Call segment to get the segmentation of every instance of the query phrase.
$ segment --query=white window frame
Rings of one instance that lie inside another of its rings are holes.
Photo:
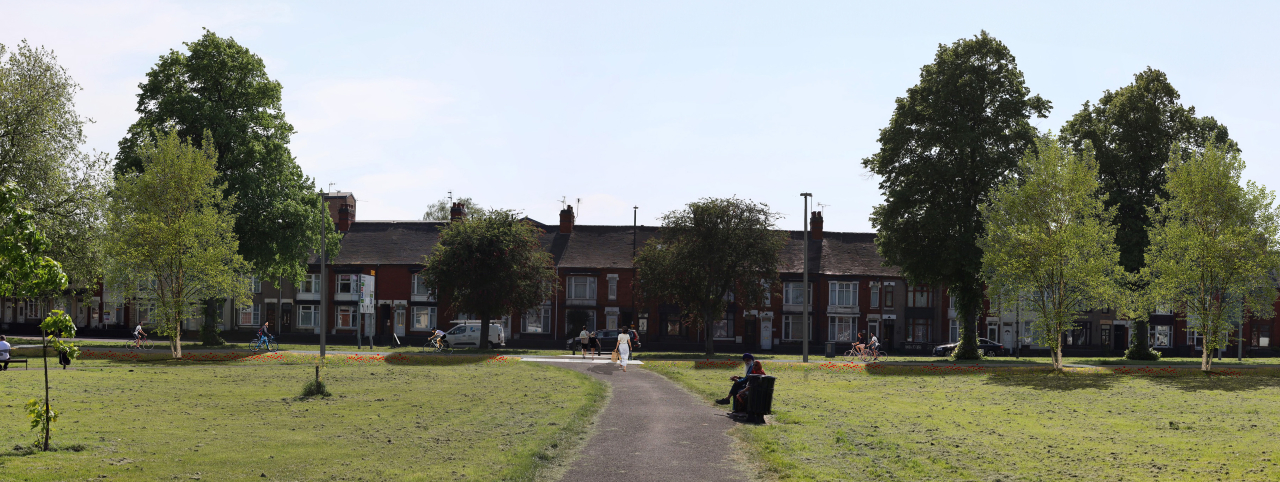
[[[411,329],[420,330],[433,330],[437,328],[438,312],[438,308],[434,306],[414,306],[412,309],[412,322]],[[426,319],[425,324],[423,321],[424,314]]]
[[[783,315],[781,323],[782,331],[781,335],[783,340],[788,341],[801,341],[802,339],[798,337],[799,333],[795,333],[803,322],[803,315]],[[813,332],[812,327],[813,321],[811,316],[809,322],[809,340],[813,341]]]
[[[829,281],[829,300],[828,305],[833,307],[850,308],[857,306],[857,282],[849,281]],[[848,295],[847,300],[841,300],[842,295]]]
[[[772,293],[771,289],[771,285],[768,280],[762,279],[760,282],[763,288],[764,292],[764,296],[763,307],[771,307]]]
[[[262,305],[259,303],[252,303],[251,305],[241,308],[240,312],[240,316],[237,322],[239,326],[259,326],[261,318],[261,309]],[[248,318],[248,323],[246,323],[246,315]]]
[[[251,277],[251,288],[253,293],[262,293],[262,281],[255,276]],[[154,281],[153,283],[153,289],[155,288]]]
[[[596,278],[591,276],[568,276],[566,286],[566,299],[577,301],[594,301],[596,298],[597,287],[596,282]]]
[[[617,274],[610,274],[606,276],[608,285],[607,290],[607,299],[612,301],[617,299],[617,293],[619,277]]]
[[[412,300],[417,301],[423,301],[432,302],[436,301],[435,290],[426,285],[421,273],[415,273],[411,275]]]
[[[870,283],[870,308],[874,309],[878,309],[880,306],[880,283]]]
[[[896,291],[896,285],[891,282],[887,283],[884,283],[882,290],[884,299],[882,305],[883,309],[893,309],[894,305],[894,291]]]
[[[544,306],[542,307],[536,307],[526,312],[522,320],[521,332],[525,333],[550,333],[551,312],[552,308]],[[537,328],[531,328],[530,320],[537,321]]]
[[[355,329],[360,320],[360,314],[356,312],[355,306],[344,305],[335,307],[335,327],[338,329]],[[347,315],[346,322],[344,325],[343,314]]]
[[[1168,325],[1150,325],[1150,334],[1149,345],[1154,348],[1168,348],[1171,346],[1172,336],[1172,326]]]
[[[949,320],[949,342],[954,343],[959,342],[959,333],[960,327],[958,320],[953,318]]]
[[[304,275],[304,279],[299,293],[315,294],[319,294],[320,276],[321,275],[308,273]]]
[[[828,341],[845,342],[852,342],[854,339],[858,316],[828,316]],[[844,337],[837,336],[841,333],[843,327]]]
[[[335,293],[342,295],[345,294],[358,294],[359,288],[359,282],[358,275],[348,274],[338,274]],[[344,286],[346,287],[346,291],[343,290]]]
[[[318,325],[320,311],[318,305],[297,305],[298,309],[298,327],[303,328],[313,328]]]
[[[798,306],[802,305],[805,301],[794,295],[798,294],[802,289],[803,282],[784,282],[784,305],[794,305]],[[810,282],[807,291],[808,303],[811,308],[812,306],[812,282]]]

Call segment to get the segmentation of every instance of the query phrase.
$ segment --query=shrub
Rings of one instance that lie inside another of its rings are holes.
[[[1134,344],[1125,352],[1125,358],[1129,360],[1142,361],[1158,361],[1161,357],[1160,353],[1152,349],[1140,346],[1139,344]]]
[[[322,397],[330,397],[332,394],[327,389],[323,381],[317,379],[310,381],[305,385],[302,393],[299,398]]]

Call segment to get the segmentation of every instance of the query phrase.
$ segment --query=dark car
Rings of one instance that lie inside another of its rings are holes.
[[[599,330],[595,330],[601,353],[612,352],[617,344],[617,340],[620,330],[612,329],[603,329]],[[567,342],[567,349],[574,351],[578,350],[580,346],[579,338],[575,337]]]
[[[978,350],[985,356],[1003,356],[1008,354],[1004,346],[984,338],[978,338]],[[955,349],[958,343],[952,343],[951,344],[941,345],[934,348],[933,356],[943,357],[950,356]]]

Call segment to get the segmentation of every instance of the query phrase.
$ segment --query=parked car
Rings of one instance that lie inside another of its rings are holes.
[[[476,320],[464,320],[455,322],[460,324],[446,332],[447,336],[446,341],[449,346],[459,348],[479,347],[480,327],[480,321]],[[505,345],[505,334],[501,324],[491,323],[489,333],[489,342],[487,348],[497,348]]]
[[[611,352],[616,347],[618,335],[621,330],[611,329],[601,329],[596,331],[601,353]],[[566,349],[575,352],[580,349],[580,342],[576,335],[566,342]]]
[[[1004,346],[984,338],[978,338],[978,350],[985,356],[1004,356],[1008,354]],[[941,345],[934,348],[933,353],[934,356],[943,357],[950,356],[955,349],[958,343],[950,343],[952,344]]]

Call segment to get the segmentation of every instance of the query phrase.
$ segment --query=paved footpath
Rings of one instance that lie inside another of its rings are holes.
[[[538,360],[590,375],[612,385],[612,397],[602,413],[594,434],[564,475],[562,481],[616,481],[620,482],[709,481],[739,482],[748,480],[743,470],[731,461],[732,438],[725,432],[737,424],[725,415],[725,411],[716,409],[656,373],[633,367],[624,372],[614,363],[566,363],[577,358],[567,356],[565,360]]]

